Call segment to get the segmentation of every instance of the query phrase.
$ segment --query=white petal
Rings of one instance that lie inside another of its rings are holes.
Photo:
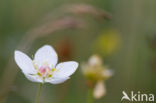
[[[57,78],[47,79],[44,81],[52,84],[59,84],[64,82],[70,78],[68,77],[64,77],[66,78]]]
[[[114,74],[112,70],[106,69],[104,69],[102,73],[103,77],[106,79],[110,78],[113,74]]]
[[[89,61],[89,65],[93,66],[98,65],[102,65],[102,61],[100,57],[97,55],[92,55],[94,56],[90,57]]]
[[[23,72],[25,74],[35,74],[36,72],[36,70],[35,70],[31,59],[25,54],[19,51],[15,51],[14,57],[17,64]]]
[[[31,75],[27,74],[25,75],[27,79],[33,82],[43,83],[43,80],[42,80],[38,77],[34,75]]]
[[[56,71],[54,73],[53,77],[68,77],[74,73],[78,67],[78,63],[73,61],[68,61],[70,62],[65,62],[59,63],[56,67]]]
[[[49,45],[46,45],[42,47],[36,52],[34,60],[37,62],[40,62],[41,64],[41,65],[45,63],[49,63],[47,64],[51,67],[52,65],[54,67],[56,64],[58,60],[58,57],[54,49]]]
[[[105,85],[104,85],[103,81],[99,81],[95,86],[93,93],[94,97],[94,98],[98,99],[105,95],[106,93]]]

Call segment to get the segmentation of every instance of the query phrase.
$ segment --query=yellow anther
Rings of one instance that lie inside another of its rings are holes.
[[[54,68],[52,68],[53,73],[56,69]]]
[[[42,76],[41,73],[37,72],[37,75]]]
[[[48,75],[48,77],[52,77],[52,75]]]

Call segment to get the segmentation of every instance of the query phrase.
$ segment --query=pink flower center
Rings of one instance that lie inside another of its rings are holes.
[[[51,70],[49,66],[41,66],[38,70],[37,74],[39,77],[46,78],[52,77],[52,75],[54,71],[53,72],[54,69]]]
[[[39,73],[43,75],[48,71],[51,69],[49,67],[45,67],[43,66],[39,68]]]

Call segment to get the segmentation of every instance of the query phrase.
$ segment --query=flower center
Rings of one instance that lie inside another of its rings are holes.
[[[51,69],[49,68],[51,67],[45,66],[41,66],[37,71],[37,75],[42,78],[43,78],[43,79],[52,77],[53,74],[56,69],[55,68]]]
[[[40,63],[36,61],[33,61],[34,68],[37,70],[37,73],[32,75],[36,75],[44,81],[47,77],[47,79],[53,76],[53,74],[56,69],[54,68],[49,67],[48,63],[46,62],[45,62],[41,65],[39,65]]]

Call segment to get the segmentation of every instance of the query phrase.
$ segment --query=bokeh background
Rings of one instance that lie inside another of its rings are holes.
[[[0,0],[0,103],[33,103],[35,97],[38,84],[28,81],[17,66],[13,58],[14,52],[17,49],[27,53],[31,58],[36,50],[45,44],[52,45],[56,50],[59,56],[59,61],[74,60],[80,62],[78,63],[86,62],[91,55],[98,54],[103,58],[104,64],[114,71],[114,76],[107,81],[106,82],[107,94],[102,98],[98,100],[95,100],[95,103],[109,103],[120,102],[123,90],[129,93],[131,91],[139,91],[142,93],[156,93],[156,16],[156,0],[78,0],[6,0]],[[41,103],[86,103],[87,88],[85,79],[81,72],[81,67],[80,65],[77,71],[66,83],[57,85],[45,84],[41,94]]]

